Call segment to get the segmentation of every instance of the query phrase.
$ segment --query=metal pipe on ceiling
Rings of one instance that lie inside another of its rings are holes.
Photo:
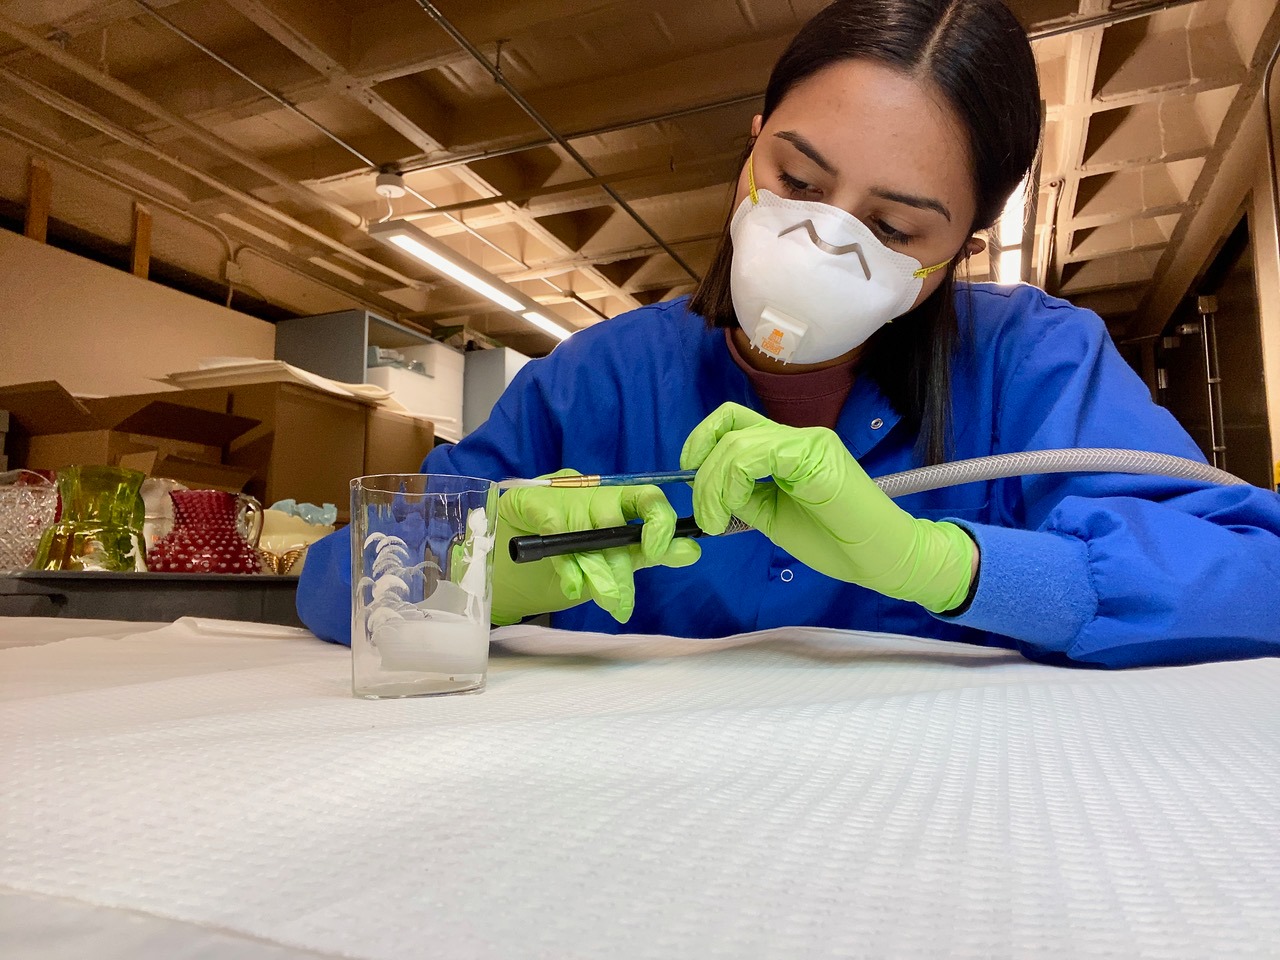
[[[377,170],[380,166],[356,148],[307,114],[296,104],[271,90],[187,32],[157,10],[146,0],[132,0],[136,5],[169,30],[272,100],[292,112],[337,145],[355,157],[370,170]]]
[[[646,244],[601,252],[593,255],[580,256],[571,260],[548,260],[526,265],[526,272],[496,273],[499,277],[510,283],[543,278],[538,275],[546,271],[568,272],[572,270],[611,264],[624,260],[650,257],[660,252],[660,248],[652,244]],[[722,236],[722,231],[715,231],[669,241],[674,245],[679,246],[716,241]]]
[[[269,180],[299,202],[327,211],[353,227],[364,228],[364,219],[348,209],[301,185],[251,154],[236,147],[204,128],[176,114],[130,87],[40,37],[10,17],[0,13],[0,33],[4,33],[45,58],[182,132],[212,150]],[[10,76],[22,76],[9,71]]]
[[[736,176],[741,150],[736,148],[732,153],[705,157],[677,166],[673,159],[665,163],[616,171],[603,178],[588,178],[561,182],[512,191],[494,196],[485,196],[441,205],[426,213],[408,213],[403,215],[405,220],[421,219],[431,214],[460,214],[504,203],[519,205],[575,193],[600,191],[603,182],[619,184],[669,176],[673,174],[704,176],[708,173],[722,174],[725,168],[732,168],[732,174]],[[717,179],[713,186],[722,187],[727,184],[730,174],[725,172],[723,180]]]
[[[1028,31],[1028,37],[1032,42],[1095,28],[1102,28],[1146,17],[1158,13],[1201,2],[1203,0],[1150,0],[1112,9],[1104,14],[1074,20],[1060,26],[1036,31]]]
[[[388,304],[395,301],[386,301],[375,303],[306,270],[297,265],[283,261],[252,245],[244,244],[237,251],[237,260],[244,255],[252,255],[267,263],[292,273],[328,289],[364,308],[401,323],[410,322],[402,314],[398,304],[392,309],[388,310]],[[265,300],[260,291],[254,291]]]
[[[196,168],[168,154],[140,136],[122,128],[64,96],[7,68],[0,67],[0,76],[37,100],[125,145],[154,157],[225,195],[327,247],[407,287],[416,288],[420,283],[365,255],[252,195],[239,190]]]
[[[564,135],[567,140],[580,140],[664,122],[702,113],[763,100],[764,93],[760,92],[663,112],[658,114],[568,133]],[[397,165],[397,169],[404,174],[421,171],[442,169],[515,154],[557,144],[554,139],[548,137],[511,146],[474,152],[467,154],[456,154],[435,159]]]
[[[563,135],[556,131],[529,102],[505,77],[499,68],[495,66],[429,0],[414,0],[439,25],[448,33],[459,46],[484,68],[509,97],[591,177],[600,177],[594,168]],[[663,248],[664,252],[694,280],[701,280],[700,276],[609,184],[602,184],[603,189],[620,209]]]

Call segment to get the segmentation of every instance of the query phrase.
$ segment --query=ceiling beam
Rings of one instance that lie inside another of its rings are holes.
[[[64,51],[58,46],[43,39],[0,13],[0,31],[9,35],[45,58],[144,113],[182,130],[191,139],[275,184],[297,201],[311,207],[320,207],[349,225],[360,225],[360,218],[315,191],[287,178],[249,153],[238,148],[207,130],[173,113],[138,93],[135,89]],[[48,94],[63,97],[60,91],[49,91],[7,68],[0,68],[9,82],[22,87],[33,96],[32,87],[45,89]]]
[[[1209,157],[1189,196],[1192,211],[1178,222],[1140,305],[1130,333],[1136,336],[1159,333],[1209,262],[1222,240],[1234,225],[1246,196],[1255,181],[1254,172],[1264,163],[1263,124],[1260,90],[1264,65],[1280,41],[1280,5],[1276,5],[1255,48],[1248,77],[1241,86],[1219,129],[1216,148]]]
[[[635,115],[601,127],[579,128],[562,131],[562,136],[571,141],[593,138],[602,141],[611,135],[650,126],[655,130],[632,135],[632,139],[643,137],[646,147],[652,147],[685,139],[688,135],[671,122],[700,115],[715,120],[715,114],[733,112],[735,127],[747,132],[751,117],[761,109],[764,93],[759,90],[748,94],[701,102],[693,106]],[[527,161],[528,155],[540,152],[549,153],[557,145],[551,138],[540,135],[510,145],[479,150],[446,151],[426,157],[409,159],[396,163],[397,170],[406,174],[434,170],[441,170],[463,165],[482,166],[519,157],[521,161]],[[346,180],[358,178],[360,173],[336,175],[325,180],[326,185],[339,185]]]
[[[421,151],[427,152],[440,148],[440,143],[424,131],[417,121],[402,109],[352,76],[344,64],[350,56],[349,44],[353,18],[331,3],[312,0],[222,0],[325,77],[333,87],[363,106]]]
[[[321,28],[314,25],[314,13],[308,0],[223,0],[323,75],[333,88],[348,98],[360,103],[424,153],[441,149],[441,142],[420,125],[421,117],[414,117],[368,86],[346,68],[343,61],[350,58],[350,50],[346,45],[352,21],[347,18],[345,28],[341,28],[342,19]],[[573,249],[544,225],[512,204],[505,204],[522,225],[540,241],[571,253]],[[492,195],[499,192],[472,171],[462,168],[454,174],[482,195]],[[625,293],[615,287],[618,297],[629,299]]]
[[[447,35],[416,10],[394,3],[379,4],[353,17],[342,12],[326,17],[323,30],[305,0],[224,0],[299,59],[272,56],[270,45],[252,44],[227,57],[262,85],[295,104],[306,105],[338,94],[361,99],[360,90],[375,98],[364,104],[380,117],[389,105],[394,109],[383,118],[394,126],[399,122],[394,112],[411,115],[428,104],[436,111],[430,121],[417,124],[448,140],[448,108],[437,102],[417,82],[396,84],[397,80],[470,60]],[[490,0],[482,4],[465,4],[454,17],[455,24],[484,49],[503,39],[505,49],[519,49],[520,44],[563,34],[565,23],[572,22],[575,32],[616,23],[619,10],[636,6],[619,0]],[[213,128],[262,113],[277,112],[279,104],[225,71],[221,77],[194,57],[188,62],[124,79],[192,119]],[[640,7],[642,14],[655,17],[687,7],[685,0],[651,0]],[[300,59],[322,76],[298,75]],[[706,37],[711,50],[719,46],[719,37]],[[449,151],[419,148],[423,153],[440,155]],[[769,64],[764,64],[758,81],[762,83]],[[397,127],[411,140],[410,127]]]
[[[583,76],[568,84],[522,91],[557,131],[602,127],[631,118],[694,106],[707,101],[757,95],[773,64],[789,42],[795,30],[790,30],[733,44],[714,44],[705,49],[679,48],[674,56],[629,72]],[[522,110],[504,97],[495,96],[456,113],[445,137],[453,151],[489,149],[527,141],[534,128]],[[696,76],[700,81],[692,85],[687,78]]]
[[[543,38],[563,36],[566,23],[576,32],[587,32],[616,21],[620,15],[680,6],[680,0],[653,0],[639,5],[632,0],[487,0],[459,4],[449,11],[450,21],[478,47],[496,49],[498,43],[513,47]],[[383,3],[363,12],[352,27],[353,56],[350,65],[352,74],[372,84],[467,63],[470,58],[420,10],[411,4]]]
[[[662,249],[654,243],[636,245],[561,259],[530,262],[525,269],[514,268],[509,271],[500,269],[493,272],[509,282],[515,282],[526,279],[533,279],[543,275],[553,275],[549,271],[566,272],[570,270],[610,264],[639,257],[652,257],[662,253]],[[722,234],[718,231],[666,241],[673,246],[685,246],[717,242]]]
[[[15,21],[39,32],[55,33],[69,40],[101,30],[114,24],[138,16],[139,10],[134,0],[41,0],[35,3],[0,3],[0,10]],[[32,57],[25,48],[14,48],[0,55],[0,64],[5,65]],[[147,0],[154,8],[163,9],[176,5],[183,0]]]
[[[1103,32],[1100,27],[1077,32],[1068,37],[1064,91],[1064,109],[1058,120],[1060,152],[1053,175],[1046,175],[1045,180],[1059,178],[1063,180],[1057,211],[1056,236],[1057,249],[1053,261],[1048,264],[1049,276],[1037,279],[1046,290],[1054,294],[1060,289],[1064,253],[1072,248],[1074,228],[1072,222],[1080,186],[1080,172],[1085,158],[1091,104]],[[1104,13],[1107,8],[1107,0],[1081,0],[1079,15],[1085,17]]]
[[[610,183],[627,201],[639,201],[709,189],[723,192],[737,173],[737,152],[685,163],[671,167],[664,164],[632,169],[594,178],[589,178],[517,191],[496,197],[464,201],[431,209],[400,211],[397,216],[404,219],[433,221],[433,234],[446,235],[461,229],[440,222],[443,214],[450,213],[465,217],[466,224],[479,229],[512,222],[512,206],[524,214],[539,217],[578,212],[613,205],[601,188],[602,183]],[[372,215],[377,205],[371,205],[368,212]]]

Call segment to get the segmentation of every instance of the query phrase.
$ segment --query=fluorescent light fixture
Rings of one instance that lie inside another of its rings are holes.
[[[544,332],[563,341],[574,332],[559,325],[538,310],[538,306],[534,301],[489,272],[458,254],[407,220],[393,220],[369,225],[369,236],[395,247],[419,260],[437,272],[464,286],[523,319]]]
[[[517,311],[523,307],[521,303],[460,265],[453,262],[415,238],[401,234],[396,234],[388,237],[389,242],[422,261],[435,270],[465,286],[508,310]]]
[[[566,339],[571,335],[571,331],[567,330],[536,311],[525,311],[520,315],[526,320],[538,328],[562,341]]]
[[[1020,245],[1004,250],[1000,253],[998,263],[998,280],[1003,283],[1017,283],[1021,281],[1022,267],[1022,251]]]

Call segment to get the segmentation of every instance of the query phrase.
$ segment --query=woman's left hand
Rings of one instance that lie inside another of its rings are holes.
[[[964,602],[976,570],[977,546],[963,530],[951,523],[917,519],[898,507],[866,474],[836,434],[827,428],[796,428],[780,425],[741,405],[726,402],[701,422],[686,440],[681,456],[682,469],[698,469],[693,484],[694,516],[706,534],[721,534],[733,515],[758,530],[801,562],[828,576],[865,586],[891,597],[916,602],[937,613],[954,609]]]

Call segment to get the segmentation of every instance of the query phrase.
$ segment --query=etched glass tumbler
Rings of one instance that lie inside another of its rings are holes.
[[[352,632],[353,693],[360,698],[393,698],[481,690],[487,673],[492,585],[493,548],[496,537],[497,485],[488,480],[446,475],[400,474],[360,477],[351,482]]]

